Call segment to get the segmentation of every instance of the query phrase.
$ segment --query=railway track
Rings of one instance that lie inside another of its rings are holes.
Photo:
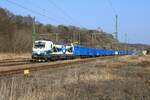
[[[0,60],[0,64],[1,63],[14,62],[24,61],[25,60],[29,60],[29,58],[16,58],[14,59],[6,59]]]
[[[32,60],[33,59],[26,59],[18,60],[14,59],[16,60],[11,59],[13,60],[8,60],[0,61],[0,68],[3,67],[7,66],[5,67],[11,66],[9,67],[13,66],[24,65],[30,64],[43,63],[45,61],[41,61],[37,62]]]
[[[30,63],[32,62],[20,65],[16,64],[10,66],[12,67],[8,66],[0,67],[0,76],[9,76],[19,74],[24,74],[25,71],[31,72],[43,70],[46,70],[50,68],[58,68],[63,67],[68,65],[80,63],[93,61],[98,59],[99,60],[111,59],[115,57],[109,56],[107,57],[101,57],[93,58],[79,59],[69,60],[59,61],[53,62],[37,63]]]
[[[9,66],[24,65],[25,64],[31,64],[30,60],[25,60],[21,61],[10,61],[4,62],[0,62],[0,67]]]

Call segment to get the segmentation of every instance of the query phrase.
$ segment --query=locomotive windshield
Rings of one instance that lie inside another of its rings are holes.
[[[45,43],[43,42],[37,42],[34,44],[34,48],[45,48]]]

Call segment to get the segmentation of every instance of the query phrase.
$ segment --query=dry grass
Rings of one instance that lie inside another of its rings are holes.
[[[14,59],[12,60],[19,59],[27,59],[31,58],[31,54],[29,53],[18,53],[20,54],[16,53],[18,54],[14,53],[0,53],[0,61],[3,60],[9,60]]]
[[[133,59],[129,57],[126,58],[122,57],[118,59],[109,60],[101,61],[98,60],[94,62],[85,63],[67,66],[65,68],[51,69],[46,71],[42,71],[35,73],[30,74],[27,78],[27,76],[4,77],[0,79],[0,100],[150,100],[150,65],[149,67],[150,60],[148,60],[149,57],[145,56],[147,57],[138,57]]]

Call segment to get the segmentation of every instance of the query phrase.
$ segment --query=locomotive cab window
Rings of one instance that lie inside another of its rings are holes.
[[[45,43],[43,42],[38,42],[34,44],[34,48],[45,48]]]

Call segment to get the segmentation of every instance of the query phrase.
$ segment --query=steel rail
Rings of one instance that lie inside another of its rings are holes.
[[[0,70],[0,77],[2,76],[6,76],[10,75],[8,76],[19,74],[25,74],[24,71],[27,70],[31,73],[35,71],[45,70],[51,68],[58,68],[74,64],[88,62],[96,60],[101,60],[115,58],[111,56],[107,56],[109,57],[103,57],[89,58],[83,59],[73,60],[67,61],[67,60],[65,61],[53,63],[44,63],[37,65],[33,66],[29,66],[16,68],[15,66],[10,68],[9,70],[9,68],[6,70]]]

